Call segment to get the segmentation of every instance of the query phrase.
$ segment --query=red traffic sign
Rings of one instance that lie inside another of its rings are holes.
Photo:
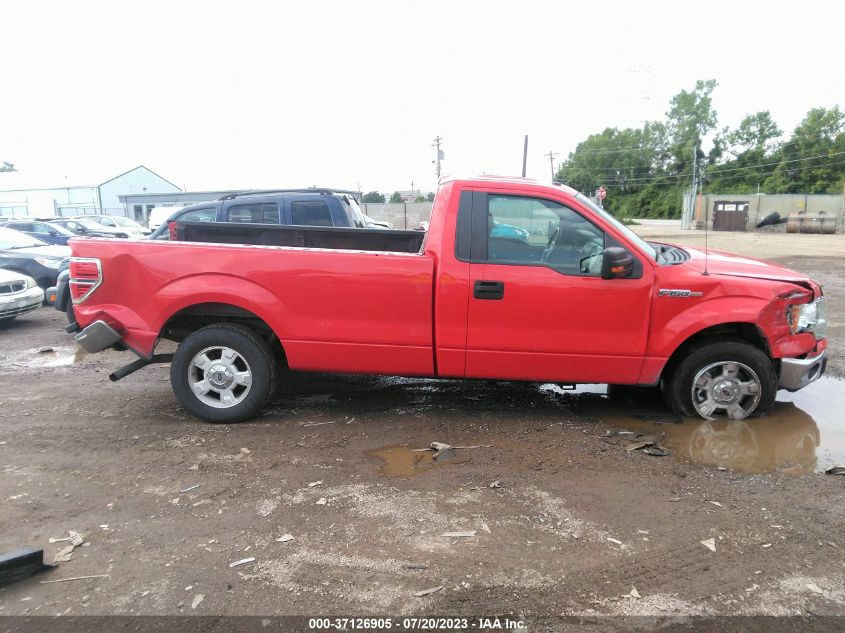
[[[604,200],[607,194],[607,192],[603,186],[600,186],[596,192],[597,197],[601,200]]]

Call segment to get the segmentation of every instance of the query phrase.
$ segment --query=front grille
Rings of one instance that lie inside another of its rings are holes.
[[[35,310],[41,307],[41,302],[36,302],[31,305],[8,309],[4,309],[3,305],[0,303],[0,319],[22,315]]]
[[[16,281],[4,283],[0,283],[0,295],[5,295],[18,293],[26,290],[26,281],[20,280],[21,281]]]

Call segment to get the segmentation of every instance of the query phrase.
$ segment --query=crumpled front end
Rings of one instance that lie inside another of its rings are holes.
[[[770,303],[761,315],[761,319],[770,341],[772,357],[780,360],[779,388],[795,391],[809,385],[825,373],[827,362],[827,304],[820,285],[811,280],[807,289],[797,287],[795,291],[780,295]]]

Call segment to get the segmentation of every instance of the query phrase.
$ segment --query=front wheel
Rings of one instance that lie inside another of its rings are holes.
[[[202,328],[192,333],[181,342],[172,360],[170,373],[171,385],[178,400],[184,407],[203,420],[216,423],[232,423],[244,421],[259,412],[273,395],[277,377],[276,362],[268,344],[252,330],[235,324],[219,324]]]
[[[724,419],[740,420],[768,410],[775,401],[778,378],[771,359],[758,348],[741,340],[730,339],[712,341],[694,348],[673,368],[664,383],[664,396],[669,406],[675,413],[689,417],[698,417],[711,420]]]

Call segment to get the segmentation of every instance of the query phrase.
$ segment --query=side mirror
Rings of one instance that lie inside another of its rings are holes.
[[[633,257],[628,251],[621,247],[615,246],[611,246],[604,249],[603,253],[601,273],[602,279],[608,279],[623,278],[629,276],[633,270]]]

